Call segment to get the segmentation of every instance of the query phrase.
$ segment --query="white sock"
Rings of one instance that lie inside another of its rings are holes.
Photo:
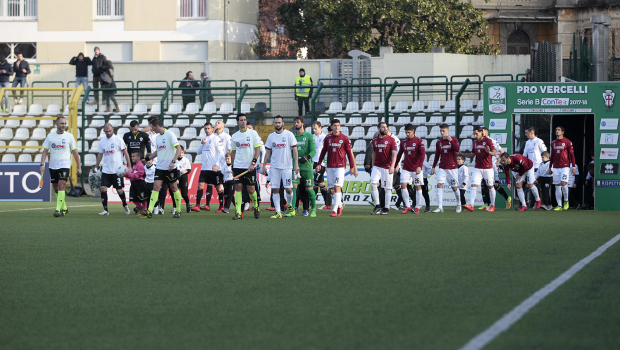
[[[560,185],[557,185],[555,188],[556,202],[557,200],[558,206],[562,206],[562,190]]]
[[[469,205],[474,206],[476,196],[478,187],[470,187],[470,200]]]
[[[293,205],[292,200],[293,202],[293,192],[289,193],[285,191],[285,194],[284,194],[287,205]]]
[[[517,191],[518,197],[521,203],[521,207],[526,206],[525,197],[523,188],[519,188],[521,189],[517,189]]]
[[[334,196],[333,208],[333,212],[337,212],[338,209],[341,204],[340,202],[342,194],[341,192],[336,192]]]
[[[436,187],[436,191],[438,206],[439,208],[443,209],[443,188]]]
[[[538,189],[536,186],[532,186],[530,190],[531,190],[534,195],[536,201],[539,201],[540,199],[540,197]]]
[[[421,201],[423,197],[421,188],[420,190],[416,190],[416,208],[421,208]]]
[[[568,185],[563,185],[565,186],[561,186],[561,188],[563,195],[564,201],[568,201],[569,192]]]
[[[489,191],[490,201],[490,206],[494,206],[495,205],[496,191],[494,187],[491,187]]]
[[[274,205],[276,209],[276,212],[281,213],[280,195],[279,191],[278,193],[273,193],[273,199]]]
[[[461,205],[460,200],[460,193],[458,189],[457,190],[453,192],[455,193],[454,194],[456,199],[456,206]]]
[[[378,185],[372,184],[371,186],[371,190],[373,198],[374,203],[375,201],[375,206],[379,206],[380,201]],[[388,205],[388,203],[385,204]]]
[[[391,204],[391,194],[392,196],[391,188],[384,189],[385,191],[385,209],[389,209]]]
[[[401,189],[401,193],[405,207],[410,207],[410,205],[409,200],[410,202],[409,194],[407,188],[403,189]]]

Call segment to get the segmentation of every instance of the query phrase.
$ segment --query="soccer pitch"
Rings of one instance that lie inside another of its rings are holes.
[[[53,218],[54,203],[0,203],[0,348],[5,349],[198,349],[459,349],[528,298],[620,233],[620,215],[616,212],[570,211],[565,212],[497,210],[494,214],[480,211],[457,214],[451,209],[442,214],[401,215],[392,209],[390,216],[370,216],[371,206],[346,206],[342,217],[329,218],[329,211],[318,211],[317,218],[301,217],[272,220],[262,204],[262,218],[256,221],[250,211],[242,221],[231,221],[232,214],[200,213],[183,214],[177,221],[168,214],[147,219],[123,215],[121,204],[110,204],[110,216],[98,216],[101,206],[97,199],[68,197],[69,215],[63,218]],[[617,349],[620,341],[620,243],[614,244],[528,311],[521,319],[492,340],[484,349]]]

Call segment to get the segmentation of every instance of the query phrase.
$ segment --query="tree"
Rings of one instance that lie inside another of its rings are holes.
[[[298,47],[308,47],[308,59],[346,57],[349,50],[356,49],[378,56],[380,46],[392,46],[395,53],[429,52],[433,46],[444,47],[449,53],[480,54],[497,54],[498,50],[490,45],[487,33],[488,25],[481,11],[476,9],[471,3],[457,0],[298,0],[282,4],[278,7],[279,23],[285,27],[288,37],[296,42]]]

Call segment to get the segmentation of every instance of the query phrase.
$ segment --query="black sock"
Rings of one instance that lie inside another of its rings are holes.
[[[219,206],[222,207],[223,207],[224,203],[224,191],[222,190],[223,191],[218,191]]]
[[[402,197],[402,192],[401,194],[400,188],[396,190],[397,197],[397,201],[395,205],[397,207],[399,207],[404,204],[404,201]],[[405,206],[409,204],[407,203],[406,203]],[[390,206],[386,207],[389,208],[389,207]]]
[[[203,196],[203,191],[202,189],[198,189],[197,191],[196,200],[196,206],[200,206],[201,201]]]
[[[206,206],[210,206],[211,202],[212,192],[212,185],[207,185],[206,189],[206,193],[205,197],[206,201]]]
[[[498,185],[495,186],[497,187],[495,187],[497,191],[498,191],[500,195],[502,195],[505,199],[506,200],[508,199],[508,195],[505,191],[504,188]]]
[[[107,211],[108,211],[108,196],[107,191],[105,192],[102,191],[101,194],[101,199],[103,206],[104,210]]]
[[[409,196],[410,199],[412,203],[410,207],[415,208],[417,203],[416,193],[413,189],[412,185],[411,184],[407,184],[407,189]],[[405,202],[405,206],[407,206],[410,204],[406,203]]]
[[[481,189],[481,191],[483,202],[486,206],[490,205],[490,199],[489,190],[487,186],[482,186]]]
[[[331,206],[331,196],[328,192],[326,187],[325,186],[321,186],[320,188],[320,192],[323,197],[324,201],[326,206]]]
[[[122,203],[124,207],[127,206],[126,197],[124,192],[121,192],[117,194],[119,195],[119,196],[122,201]],[[106,201],[107,203],[107,199],[106,197]]]

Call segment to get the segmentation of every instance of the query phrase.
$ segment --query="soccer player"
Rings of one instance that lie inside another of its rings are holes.
[[[139,122],[135,120],[130,122],[130,131],[123,135],[123,140],[127,146],[128,152],[131,156],[135,152],[139,152],[141,155],[142,160],[146,154],[152,152],[150,139],[148,133],[140,131],[139,126]],[[136,165],[133,162],[133,156],[132,157],[132,162],[131,166]]]
[[[409,191],[407,186],[413,183],[416,191],[416,201],[414,213],[419,214],[422,201],[422,186],[424,182],[423,173],[423,165],[425,158],[425,148],[424,141],[415,135],[415,126],[409,123],[405,125],[406,139],[402,141],[397,155],[396,164],[404,157],[403,165],[400,176],[401,191],[405,207],[401,214],[405,214],[413,209],[409,205]]]
[[[219,137],[221,141],[218,145],[220,152],[223,156],[222,160],[219,164],[217,173],[219,180],[220,185],[217,187],[219,203],[219,207],[216,213],[220,213],[224,212],[224,188],[223,184],[225,183],[224,179],[224,175],[222,170],[226,167],[226,163],[225,156],[230,154],[231,150],[231,137],[228,133],[224,132],[224,121],[218,120],[215,126],[215,134]],[[210,203],[207,203],[204,209],[209,211],[208,207]]]
[[[383,209],[376,201],[375,207],[370,215],[382,214],[383,215],[389,215],[389,208],[391,200],[391,191],[393,183],[393,177],[397,154],[396,143],[393,137],[388,134],[388,128],[385,122],[378,123],[379,135],[371,141],[373,148],[372,161],[373,167],[371,173],[371,190],[375,199],[379,199],[379,184],[385,190],[385,201]]]
[[[350,173],[356,177],[358,176],[358,172],[352,150],[352,146],[349,138],[340,132],[340,121],[337,119],[331,119],[332,134],[326,136],[324,140],[324,145],[317,162],[317,171],[321,171],[323,159],[327,154],[327,163],[326,170],[328,177],[328,184],[333,195],[333,203],[331,217],[341,216],[344,205],[342,202],[342,187],[344,183],[346,164],[346,158],[348,158],[350,166]]]
[[[501,158],[506,176],[507,186],[509,190],[511,187],[511,180],[509,171],[512,170],[512,173],[515,177],[515,185],[519,199],[521,203],[521,207],[517,211],[524,211],[528,209],[525,199],[525,196],[523,186],[524,181],[527,180],[527,186],[533,192],[536,202],[535,209],[539,209],[541,205],[538,189],[534,186],[535,178],[535,173],[532,160],[527,158],[522,155],[518,154],[511,156],[507,153],[502,153]]]
[[[73,135],[65,131],[67,127],[67,122],[66,118],[61,116],[55,120],[56,129],[50,132],[43,143],[43,150],[40,167],[40,173],[43,174],[45,167],[45,163],[48,153],[50,154],[49,169],[52,185],[57,198],[57,205],[54,213],[54,217],[58,217],[65,216],[68,212],[65,200],[66,195],[65,190],[66,183],[69,176],[69,172],[71,165],[71,156],[72,154],[77,164],[77,175],[81,176],[80,158],[77,149],[77,144]]]
[[[221,172],[219,167],[222,162],[222,158],[226,158],[222,151],[222,140],[215,134],[211,122],[204,123],[205,136],[202,140],[197,150],[197,154],[201,154],[202,164],[199,180],[196,201],[196,205],[191,210],[198,212],[201,210],[200,205],[202,197],[203,197],[205,184],[207,184],[207,192],[205,209],[208,211],[212,192],[212,186],[215,186],[219,193],[219,188],[222,183],[219,174]]]
[[[499,156],[494,156],[492,159],[493,164],[494,180],[495,181],[494,186],[496,192],[506,199],[506,209],[510,209],[512,204],[512,197],[508,195],[504,189],[500,186],[499,171],[498,167],[499,165]],[[482,197],[484,205],[479,208],[481,210],[487,210],[490,206],[490,199],[488,187],[484,186],[481,189]],[[490,138],[496,151],[498,155],[501,155],[504,151],[499,144],[495,139]],[[486,127],[482,127],[485,137],[489,137],[489,131]]]
[[[130,215],[130,210],[127,203],[125,194],[123,190],[124,184],[124,178],[117,175],[117,169],[123,165],[123,155],[125,158],[127,166],[131,164],[127,148],[122,138],[114,134],[114,127],[109,123],[105,123],[104,128],[105,136],[100,139],[97,158],[95,167],[98,168],[103,159],[101,186],[101,199],[104,210],[98,214],[104,216],[109,215],[108,208],[108,187],[113,186],[116,190],[121,200],[126,214]]]
[[[181,200],[181,196],[178,185],[179,172],[176,166],[177,160],[181,155],[182,150],[177,139],[175,134],[165,129],[162,120],[155,119],[150,122],[153,131],[158,134],[156,141],[156,147],[154,152],[146,156],[146,160],[158,158],[154,178],[154,184],[150,199],[148,210],[142,213],[148,218],[152,218],[154,207],[159,198],[161,188],[164,182],[168,184],[173,193],[173,198],[177,208],[180,208]],[[180,218],[180,210],[174,212],[173,218]]]
[[[325,184],[324,177],[325,169],[323,166],[322,171],[316,171],[318,163],[318,158],[321,152],[323,147],[323,143],[326,135],[322,133],[322,126],[319,121],[315,121],[312,126],[314,143],[315,143],[315,154],[312,159],[313,163],[314,175],[315,192],[319,190],[323,198],[325,205],[320,209],[331,209],[331,196],[328,192]]]
[[[460,196],[458,188],[458,166],[456,156],[460,149],[457,138],[449,136],[449,126],[445,123],[440,125],[440,130],[441,136],[436,145],[435,156],[431,172],[432,176],[439,161],[439,169],[437,172],[437,187],[436,192],[437,196],[438,206],[432,213],[440,213],[444,212],[443,207],[443,187],[446,182],[450,185],[454,193],[456,200],[456,212],[460,214],[461,210]]]
[[[470,192],[470,204],[464,206],[464,208],[470,211],[474,211],[474,205],[477,188],[481,183],[483,179],[486,181],[490,196],[490,205],[487,212],[495,212],[495,200],[496,192],[494,186],[494,176],[492,164],[492,157],[497,154],[492,141],[490,138],[484,136],[484,129],[478,125],[474,130],[475,139],[473,143],[473,152],[468,154],[462,154],[468,158],[476,157]]]
[[[276,210],[276,214],[270,218],[280,219],[283,218],[280,208],[280,181],[282,181],[285,192],[285,196],[288,212],[293,214],[290,216],[294,217],[293,197],[293,175],[298,175],[300,171],[298,162],[299,156],[297,149],[297,140],[294,134],[284,128],[283,118],[279,115],[274,118],[273,124],[275,131],[268,136],[265,147],[266,151],[265,158],[271,158],[270,168],[269,172],[272,186],[273,199]],[[264,162],[261,168],[266,169]],[[264,169],[263,174],[267,175]]]
[[[565,130],[563,126],[558,126],[555,128],[556,138],[550,145],[551,150],[550,155],[550,159],[551,165],[548,171],[549,174],[553,173],[553,183],[555,186],[555,193],[558,206],[553,210],[557,211],[568,210],[569,206],[568,197],[568,188],[569,172],[571,171],[574,176],[576,173],[574,152],[572,142],[563,136]],[[562,207],[562,197],[564,199],[564,203]]]
[[[313,158],[316,152],[316,148],[313,135],[305,131],[304,124],[304,118],[299,116],[294,118],[294,125],[296,132],[294,135],[296,139],[297,143],[296,151],[298,155],[299,173],[300,177],[294,177],[293,180],[294,194],[293,199],[293,203],[297,204],[297,188],[301,181],[302,187],[305,187],[310,203],[310,217],[316,217],[316,194],[314,190]],[[305,211],[305,215],[307,215],[307,211]]]
[[[231,138],[231,158],[233,165],[233,176],[242,175],[235,180],[235,201],[236,213],[232,220],[238,220],[243,218],[241,208],[243,200],[242,197],[243,185],[246,185],[249,197],[252,201],[254,209],[254,215],[256,219],[260,218],[259,204],[256,191],[256,186],[257,180],[256,173],[256,169],[257,160],[260,155],[261,140],[257,133],[247,128],[247,119],[245,114],[238,114],[236,117],[239,129]]]

